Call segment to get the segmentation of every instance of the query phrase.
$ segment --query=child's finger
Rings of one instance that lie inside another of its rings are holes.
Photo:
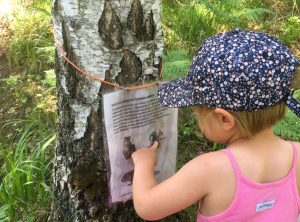
[[[154,141],[154,142],[150,148],[156,150],[158,149],[158,145],[159,145],[158,141]]]

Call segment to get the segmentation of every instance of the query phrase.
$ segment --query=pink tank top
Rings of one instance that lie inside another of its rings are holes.
[[[232,165],[237,179],[237,190],[233,201],[229,207],[224,211],[214,216],[204,216],[198,213],[197,222],[296,222],[300,211],[300,200],[297,188],[296,179],[297,150],[294,144],[292,144],[293,148],[293,164],[291,169],[287,176],[277,181],[269,183],[257,183],[246,178],[240,172],[236,161],[231,153],[228,149],[224,150]]]

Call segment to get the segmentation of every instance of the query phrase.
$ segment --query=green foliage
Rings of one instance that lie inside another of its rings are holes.
[[[293,113],[289,110],[288,110],[286,114],[284,119],[276,124],[274,128],[274,132],[279,136],[286,139],[294,141],[300,141],[300,119]],[[300,90],[296,90],[298,91],[295,91],[293,96],[298,100],[300,100]]]
[[[291,45],[296,43],[300,41],[300,17],[298,16],[292,16],[285,22],[284,26],[283,31],[280,37],[286,44]]]
[[[5,43],[6,55],[10,70],[20,67],[25,68],[23,72],[23,78],[30,73],[36,74],[45,69],[46,67],[53,66],[54,51],[53,44],[53,37],[51,31],[50,4],[46,2],[38,5],[39,10],[31,5],[24,8],[17,1],[14,5],[14,19],[10,22],[11,38]],[[44,57],[40,55],[46,50],[47,52]],[[45,9],[42,13],[40,9]],[[49,58],[51,53],[52,60]],[[44,12],[48,10],[48,14]],[[52,47],[51,51],[48,47]]]
[[[187,46],[188,51],[194,51],[201,43],[205,39],[223,30],[229,30],[237,27],[244,28],[249,28],[254,23],[260,23],[263,21],[263,17],[272,13],[270,9],[266,8],[262,8],[262,4],[256,1],[222,0],[192,0],[188,1],[178,1],[177,4],[173,2],[163,7],[164,11],[168,20],[165,24],[164,28],[166,29],[167,36],[165,38],[169,48],[175,48],[171,45],[176,45],[175,40],[184,41],[183,46]]]
[[[49,213],[49,204],[52,197],[51,186],[51,180],[52,158],[55,136],[53,132],[49,132],[49,130],[38,115],[36,118],[25,120],[17,120],[2,122],[2,127],[23,125],[19,132],[16,130],[16,135],[4,144],[0,142],[0,162],[3,164],[0,170],[0,175],[2,179],[0,187],[0,218],[1,221],[36,221],[35,218],[45,218]]]
[[[208,142],[201,133],[198,127],[196,118],[191,108],[187,107],[188,108],[183,108],[179,109],[179,113],[178,136],[178,151],[179,157],[177,163],[177,165],[178,169],[182,167],[185,163],[192,159],[196,156],[207,147],[208,143]]]
[[[50,65],[54,65],[55,60],[54,58],[55,50],[55,46],[47,46],[45,47],[38,47],[36,50],[37,56],[46,63]]]
[[[210,19],[212,24],[219,30],[224,25],[227,29],[231,29],[237,27],[247,28],[250,22],[259,22],[263,15],[271,13],[271,10],[264,8],[260,8],[254,7],[250,4],[245,1],[235,0],[216,0],[212,1],[206,0],[198,0],[197,3],[204,6],[207,12],[205,15]]]
[[[300,0],[293,0],[293,14],[298,15],[300,14]]]
[[[293,141],[300,141],[300,121],[298,117],[293,113],[289,110],[288,110],[286,115],[284,119],[275,125],[274,130],[275,134],[285,139]]]
[[[178,10],[178,16],[176,16],[175,24],[173,28],[175,33],[185,42],[192,45],[195,48],[206,38],[216,33],[216,31],[212,23],[212,20],[207,18],[206,12],[204,8],[199,6],[199,4],[194,3],[190,4],[185,4],[181,6]]]
[[[191,59],[189,57],[187,52],[183,50],[169,50],[167,54],[163,56],[163,77],[165,80],[169,80],[177,78],[182,76],[185,75],[191,63]]]
[[[56,78],[55,74],[54,69],[49,70],[45,71],[45,77],[42,81],[42,83],[47,89],[47,90],[51,91],[55,91],[56,89]]]
[[[19,81],[18,82],[19,78],[16,76],[10,76],[8,77],[3,79],[2,81],[9,87],[16,87],[18,85]]]
[[[8,212],[10,206],[7,204],[8,205],[4,205],[0,207],[0,220],[1,222],[5,222],[9,221]]]
[[[27,8],[29,12],[34,12],[32,13],[38,12],[43,14],[47,17],[50,17],[51,15],[51,8],[50,6],[52,1],[50,0],[32,0],[32,2]]]
[[[0,108],[0,112],[6,112],[4,111],[10,112],[14,112],[14,108],[17,108],[14,106],[16,103],[25,105],[28,101],[28,95],[22,86],[22,82],[19,76],[10,76],[1,80],[0,81],[0,91],[5,97],[6,101],[11,103],[9,105],[3,104],[2,108],[1,106]],[[10,102],[9,97],[14,97]],[[1,99],[0,99],[1,102],[3,100]]]

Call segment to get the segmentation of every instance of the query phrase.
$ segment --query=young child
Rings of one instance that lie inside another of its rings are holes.
[[[189,162],[174,175],[158,185],[153,174],[156,161],[157,142],[149,148],[138,149],[132,156],[135,165],[133,183],[133,199],[135,209],[139,216],[147,220],[157,220],[182,210],[196,202],[200,202],[197,222],[211,221],[218,222],[296,222],[300,209],[300,200],[298,190],[300,190],[300,158],[299,143],[286,141],[274,135],[272,127],[277,121],[283,118],[286,105],[299,116],[300,112],[300,104],[292,95],[291,81],[300,63],[290,50],[274,37],[261,33],[236,29],[231,32],[223,33],[207,39],[199,49],[186,76],[161,86],[158,93],[158,99],[164,105],[170,107],[181,107],[192,106],[198,118],[201,131],[212,141],[228,145],[227,149],[200,155]]]

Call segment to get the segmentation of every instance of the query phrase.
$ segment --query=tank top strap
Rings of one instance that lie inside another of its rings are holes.
[[[226,149],[223,150],[230,161],[234,171],[236,175],[236,176],[240,178],[241,173],[240,172],[238,165],[234,157],[230,151],[230,150],[226,148]]]

